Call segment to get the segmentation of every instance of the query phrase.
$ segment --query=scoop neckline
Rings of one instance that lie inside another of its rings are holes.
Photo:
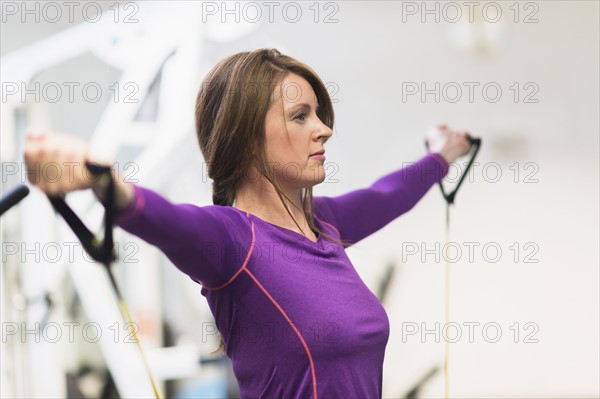
[[[322,234],[313,232],[317,235],[317,240],[313,241],[304,235],[290,229],[269,222],[249,212],[241,210],[232,206],[229,206],[233,209],[241,213],[246,214],[263,223],[287,234],[297,236],[305,240],[314,245],[318,244],[322,239]],[[318,225],[319,229],[323,229],[319,222],[317,218],[315,218],[315,223]]]

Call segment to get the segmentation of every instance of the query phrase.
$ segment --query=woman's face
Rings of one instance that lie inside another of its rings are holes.
[[[321,121],[316,113],[319,105],[315,94],[310,84],[303,77],[290,72],[275,89],[273,100],[266,116],[265,125],[267,167],[272,168],[279,183],[286,187],[295,189],[309,187],[322,182],[325,178],[324,165],[324,144],[331,135],[333,131]]]

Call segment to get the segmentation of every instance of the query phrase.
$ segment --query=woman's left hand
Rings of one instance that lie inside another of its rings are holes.
[[[447,125],[439,125],[429,129],[426,136],[430,152],[437,152],[449,163],[453,162],[458,158],[468,153],[471,146],[471,144],[468,139],[469,135],[469,132],[464,130],[454,130],[447,127]]]

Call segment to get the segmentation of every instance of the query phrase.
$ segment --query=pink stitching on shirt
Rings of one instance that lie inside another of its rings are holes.
[[[321,219],[317,218],[322,224],[325,224],[329,226],[335,230],[340,238],[341,241],[341,235],[338,229],[333,225],[327,222],[322,221]],[[316,216],[315,217],[316,219]]]
[[[213,288],[208,287],[203,284],[201,285],[206,289],[212,291],[218,290],[223,288],[231,283],[246,267],[253,252],[255,246],[256,240],[255,235],[254,224],[249,217],[249,213],[246,212],[246,216],[250,221],[251,225],[252,239],[251,247],[250,248],[243,264],[240,268],[228,281],[221,285],[217,287]]]
[[[260,283],[252,273],[247,269],[245,269],[246,272],[259,288],[267,297],[274,305],[280,312],[294,331],[300,340],[307,354],[309,361],[311,370],[311,374],[313,382],[313,395],[315,399],[317,399],[317,391],[316,376],[314,364],[310,351],[306,342],[289,317],[282,308]]]
[[[135,195],[137,200],[135,204],[135,209],[134,213],[132,217],[137,217],[142,211],[145,205],[145,198],[142,191],[136,186],[134,184]]]
[[[311,375],[313,383],[313,395],[315,399],[317,399],[317,395],[316,374],[313,360],[310,351],[306,342],[289,317],[282,308],[247,268],[247,264],[254,249],[256,242],[254,223],[250,218],[249,212],[246,212],[246,216],[249,220],[251,224],[252,236],[252,243],[242,267],[225,283],[215,288],[210,288],[203,285],[204,288],[211,291],[218,290],[228,285],[243,271],[245,271],[258,287],[267,297],[281,313],[298,337],[302,344],[307,354],[311,370]],[[335,227],[331,226],[336,230]]]

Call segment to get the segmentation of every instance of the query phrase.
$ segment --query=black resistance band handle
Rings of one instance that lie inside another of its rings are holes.
[[[115,187],[110,167],[89,162],[87,162],[85,167],[94,175],[96,179],[106,175],[108,179],[107,195],[103,203],[105,210],[104,224],[105,226],[104,240],[100,242],[68,205],[63,196],[54,197],[48,196],[53,208],[62,216],[81,242],[83,247],[90,256],[95,260],[108,266],[112,262],[117,259],[113,251],[114,244],[113,239],[114,211],[114,197]]]
[[[0,215],[1,215],[13,206],[19,202],[29,194],[29,189],[27,186],[20,184],[14,188],[6,194],[0,199]]]
[[[103,202],[105,209],[105,234],[103,242],[99,242],[89,230],[66,203],[63,197],[49,197],[50,201],[57,212],[61,214],[80,240],[86,251],[92,258],[104,264],[108,273],[113,288],[118,300],[121,313],[123,318],[130,327],[130,331],[142,358],[146,372],[151,383],[156,398],[161,399],[161,395],[159,391],[158,386],[152,374],[140,343],[137,337],[136,331],[132,326],[134,325],[128,309],[110,268],[110,263],[116,259],[113,252],[113,222],[115,206],[115,183],[111,173],[111,168],[106,166],[90,163],[86,163],[87,169],[99,178],[106,174],[109,181],[107,189],[106,196]]]
[[[476,156],[479,150],[481,143],[481,138],[474,138],[467,136],[468,141],[471,145],[471,149],[473,149],[472,154],[466,169],[460,178],[457,184],[452,192],[446,193],[441,180],[438,183],[440,188],[443,196],[449,205],[454,203],[455,198],[456,194],[468,172],[473,163]],[[425,141],[425,145],[428,151],[429,149],[429,145],[426,139]]]

